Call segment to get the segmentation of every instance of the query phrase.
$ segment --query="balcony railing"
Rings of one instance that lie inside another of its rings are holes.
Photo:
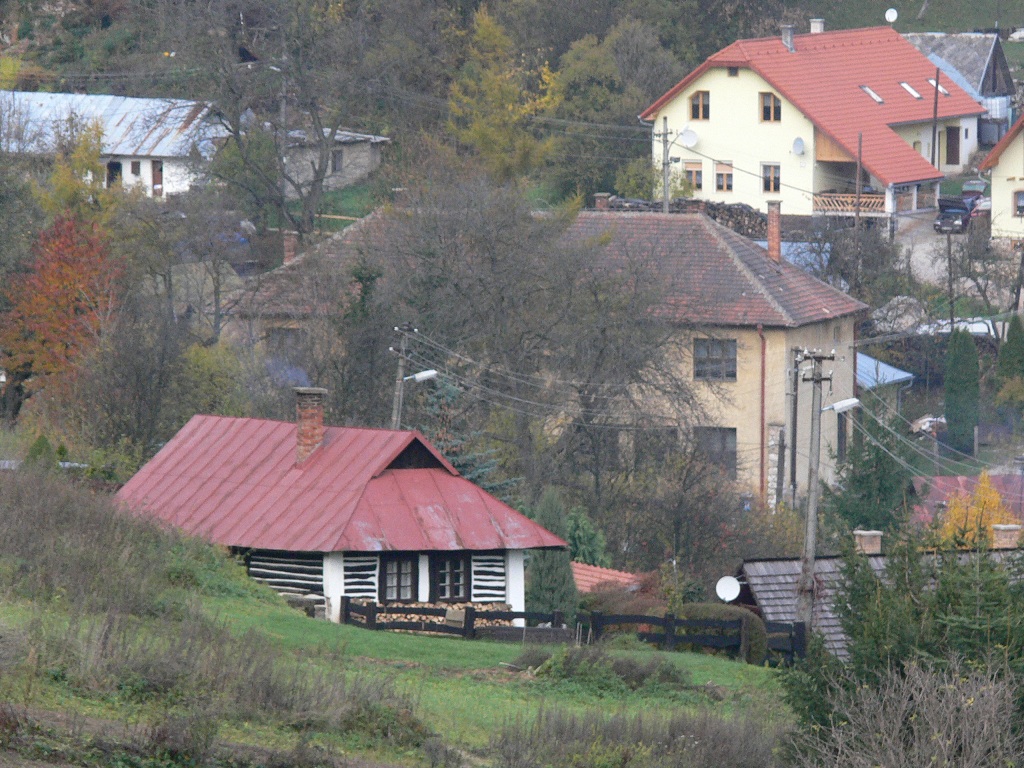
[[[815,212],[830,215],[856,215],[859,197],[855,194],[819,193],[814,195],[813,203]],[[886,216],[885,205],[885,195],[875,194],[861,194],[859,198],[860,214],[867,216]]]

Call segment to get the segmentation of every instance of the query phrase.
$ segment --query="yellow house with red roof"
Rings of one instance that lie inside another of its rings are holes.
[[[979,171],[991,171],[991,236],[995,239],[1007,240],[1016,246],[1024,242],[1024,135],[1024,116],[1021,116],[981,163]]]
[[[985,110],[969,94],[939,73],[937,66],[889,26],[826,32],[822,20],[812,20],[812,33],[796,35],[792,27],[784,27],[780,37],[739,40],[713,55],[651,105],[640,117],[652,123],[654,163],[661,168],[667,156],[672,173],[688,179],[695,197],[719,202],[744,203],[765,212],[768,200],[781,200],[786,213],[794,215],[852,215],[859,209],[862,216],[886,217],[935,206],[938,186],[945,174],[963,171],[978,148],[978,118]]]

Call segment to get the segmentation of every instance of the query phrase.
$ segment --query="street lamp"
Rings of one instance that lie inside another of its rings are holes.
[[[811,630],[813,615],[817,516],[820,490],[819,481],[821,414],[826,411],[844,413],[862,405],[857,398],[844,399],[823,408],[821,404],[821,383],[825,379],[831,380],[831,374],[824,376],[821,371],[821,361],[835,359],[834,351],[830,356],[817,353],[804,354],[804,359],[810,359],[813,365],[810,377],[803,380],[812,382],[811,435],[809,459],[808,501],[803,553],[801,560],[801,572],[797,590],[798,620],[804,623],[808,634]]]

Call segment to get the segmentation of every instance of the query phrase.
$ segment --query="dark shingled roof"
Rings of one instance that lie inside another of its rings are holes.
[[[1007,96],[1016,93],[1007,61],[998,35],[993,33],[934,33],[907,33],[903,36],[926,56],[934,57],[953,67],[980,96]]]
[[[646,260],[665,282],[667,309],[673,320],[700,325],[736,326],[797,327],[866,311],[867,306],[788,263],[772,261],[765,249],[701,214],[667,214],[584,210],[566,232],[566,241],[592,249],[595,258],[615,263]]]

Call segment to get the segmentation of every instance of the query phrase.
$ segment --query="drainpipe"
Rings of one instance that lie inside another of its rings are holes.
[[[761,366],[760,389],[760,465],[759,480],[760,498],[763,506],[766,502],[767,495],[766,480],[766,362],[766,338],[763,331],[763,325],[758,323],[757,330],[760,341],[760,358]]]

